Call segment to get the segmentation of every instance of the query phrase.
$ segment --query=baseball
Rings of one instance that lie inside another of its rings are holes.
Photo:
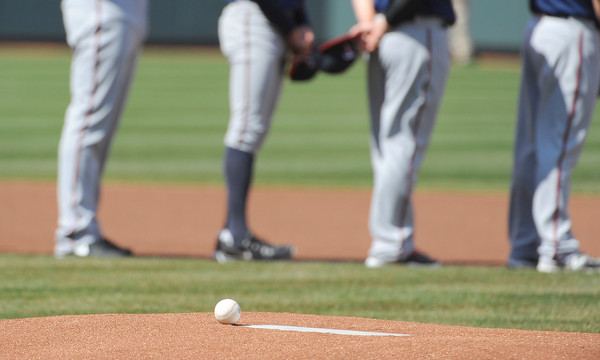
[[[219,323],[226,324],[234,324],[238,322],[241,316],[241,309],[239,304],[235,300],[231,299],[223,299],[217,303],[214,310],[214,314],[216,319]]]

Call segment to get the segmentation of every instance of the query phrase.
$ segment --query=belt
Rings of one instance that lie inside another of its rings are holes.
[[[590,18],[578,16],[575,16],[567,14],[553,14],[542,12],[534,12],[535,15],[542,16],[546,16],[559,18],[566,19],[572,18],[581,20],[582,21],[586,21],[593,22],[594,26],[599,30],[600,30],[600,22],[594,18]]]
[[[439,15],[435,14],[428,15],[414,14],[414,15],[404,18],[400,21],[398,23],[390,24],[389,23],[390,27],[395,27],[404,24],[417,21],[418,20],[439,20],[441,26],[446,28],[452,25],[450,21],[443,17]],[[383,13],[377,13],[379,14],[383,15]]]
[[[535,15],[544,16],[556,17],[561,18],[565,18],[565,19],[570,17],[572,16],[568,14],[564,14],[558,13],[559,14],[554,14],[543,12],[534,12]]]

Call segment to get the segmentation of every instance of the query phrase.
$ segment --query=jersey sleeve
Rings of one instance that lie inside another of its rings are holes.
[[[421,0],[390,0],[389,4],[384,14],[389,25],[392,26],[396,26],[404,21],[412,19],[418,11]]]
[[[276,0],[251,0],[258,4],[261,10],[270,22],[285,36],[292,32],[293,29],[301,25],[308,24],[309,20],[303,3],[299,9],[294,9],[290,11],[278,4]]]

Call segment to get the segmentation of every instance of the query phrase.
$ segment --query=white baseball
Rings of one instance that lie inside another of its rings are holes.
[[[217,303],[214,310],[214,314],[216,319],[219,323],[226,324],[234,324],[238,322],[241,316],[241,309],[239,304],[235,300],[231,299],[223,299]]]

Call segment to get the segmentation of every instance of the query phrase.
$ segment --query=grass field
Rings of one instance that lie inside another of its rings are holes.
[[[597,276],[574,273],[548,275],[530,271],[513,271],[497,267],[446,267],[437,270],[425,269],[389,268],[366,270],[362,264],[309,262],[279,263],[238,263],[225,266],[207,260],[138,258],[122,260],[69,259],[58,261],[46,256],[20,256],[0,255],[0,319],[69,314],[119,313],[166,313],[211,312],[220,298],[231,297],[239,301],[244,311],[281,312],[361,317],[467,326],[589,332],[600,333],[600,311],[597,300],[600,295]]]
[[[221,54],[211,49],[167,49],[146,49],[142,58],[130,101],[107,168],[107,181],[221,183],[222,139],[227,123],[227,84],[228,68]],[[256,171],[256,184],[270,185],[370,187],[371,171],[368,152],[368,127],[363,65],[358,64],[342,76],[319,75],[314,81],[304,84],[294,84],[287,81],[271,134],[264,147]],[[509,182],[519,73],[518,62],[481,63],[452,70],[437,126],[420,177],[419,186],[424,188],[455,189],[507,190]],[[0,48],[0,179],[19,178],[54,180],[56,172],[56,151],[64,111],[68,101],[68,82],[69,52],[65,49],[28,49]],[[600,193],[600,131],[595,131],[600,113],[598,111],[579,166],[574,175],[574,191]]]
[[[531,271],[514,271],[491,267],[445,267],[435,271],[395,268],[366,271],[362,264],[305,262],[265,264],[246,263],[221,266],[206,260],[137,258],[120,261],[98,260],[55,260],[48,256],[21,256],[0,253],[0,319],[67,314],[209,312],[220,298],[235,297],[246,311],[269,311],[354,316],[455,325],[591,332],[600,332],[599,277],[570,273],[549,276]],[[211,184],[221,184],[222,139],[227,119],[227,66],[219,52],[203,49],[147,49],[144,53],[129,104],[107,168],[106,181]],[[287,82],[271,134],[258,163],[255,182],[262,186],[369,187],[371,183],[363,67],[359,65],[343,76],[320,75],[315,81],[300,85]],[[431,148],[421,173],[419,187],[454,190],[503,191],[508,188],[519,72],[517,62],[498,63],[486,62],[452,70]],[[26,49],[0,46],[0,180],[54,181],[56,173],[56,151],[63,115],[68,99],[69,52],[64,48]],[[600,134],[597,113],[580,166],[574,176],[574,191],[600,194]]]

